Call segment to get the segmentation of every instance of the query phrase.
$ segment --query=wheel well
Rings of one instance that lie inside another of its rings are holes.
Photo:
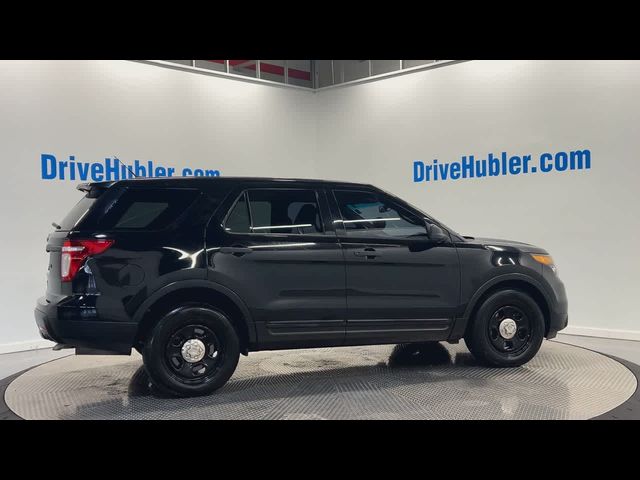
[[[514,280],[508,280],[492,286],[485,292],[482,295],[475,304],[467,322],[467,329],[473,320],[477,311],[487,298],[498,291],[511,289],[521,291],[531,296],[540,308],[543,314],[545,322],[545,337],[548,333],[550,325],[550,314],[549,307],[543,294],[534,286],[526,281]]]
[[[137,344],[145,339],[159,321],[165,314],[178,307],[190,303],[195,303],[207,305],[222,310],[230,319],[238,335],[240,342],[241,352],[245,354],[248,352],[249,336],[247,320],[238,306],[227,296],[217,291],[205,288],[187,288],[170,292],[153,303],[145,312],[140,322],[137,334],[134,343]]]

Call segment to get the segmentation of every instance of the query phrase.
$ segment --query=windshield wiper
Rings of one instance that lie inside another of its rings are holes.
[[[61,229],[61,226],[55,222],[52,222],[51,225],[58,230]]]

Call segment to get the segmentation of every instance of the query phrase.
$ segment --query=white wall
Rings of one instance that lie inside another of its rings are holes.
[[[51,221],[59,220],[79,197],[72,181],[40,179],[40,154],[50,153],[63,160],[72,154],[80,161],[98,161],[116,154],[122,161],[151,160],[177,167],[219,168],[223,175],[245,175],[318,177],[370,182],[401,195],[464,234],[523,240],[546,247],[556,258],[570,298],[570,324],[588,328],[579,332],[640,338],[634,296],[640,289],[640,258],[636,253],[640,214],[638,206],[640,98],[637,87],[640,76],[640,62],[468,62],[370,83],[312,93],[195,74],[127,61],[1,61],[0,68],[0,217],[4,223],[0,240],[3,256],[0,284],[0,352],[41,345],[32,314],[35,299],[44,293],[47,259],[44,248]],[[461,155],[509,152],[530,154],[587,147],[592,153],[592,169],[585,171],[424,183],[412,182],[412,161],[456,161]]]
[[[59,220],[81,196],[74,188],[78,181],[42,180],[40,174],[40,154],[49,153],[64,161],[72,154],[80,161],[99,161],[116,154],[122,161],[151,160],[177,167],[216,168],[224,175],[288,176],[320,176],[313,168],[315,140],[314,96],[310,92],[260,85],[189,73],[129,61],[0,61],[0,201],[2,268],[0,279],[0,352],[28,348],[41,344],[32,313],[36,298],[44,294],[47,262],[44,239],[52,229],[50,222]]]
[[[640,61],[473,61],[355,86],[317,92],[318,124],[318,163],[326,177],[373,183],[406,198],[463,234],[520,240],[546,247],[555,258],[569,295],[571,329],[574,333],[608,335],[640,339],[637,297],[640,290],[638,243],[640,236],[640,89]],[[587,148],[592,152],[591,170],[421,183],[413,183],[412,161],[455,161],[468,154],[486,158],[487,153],[531,154]]]

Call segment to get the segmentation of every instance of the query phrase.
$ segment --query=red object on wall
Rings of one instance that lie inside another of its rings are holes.
[[[284,67],[268,63],[260,62],[260,72],[283,76],[284,76]],[[288,70],[288,76],[291,78],[310,81],[311,79],[311,75],[309,71],[290,68]],[[240,65],[249,61],[250,60],[229,60],[229,65],[233,67]],[[256,66],[255,63],[244,66],[249,70],[255,70]],[[225,60],[206,60],[209,62],[221,64],[224,64]]]

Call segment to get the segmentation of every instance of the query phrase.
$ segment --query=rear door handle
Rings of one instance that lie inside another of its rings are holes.
[[[353,252],[355,256],[362,257],[366,257],[370,259],[383,255],[379,252],[372,248],[367,248],[369,249],[357,250]]]
[[[254,251],[250,248],[246,247],[221,247],[219,251],[221,252],[219,253],[234,254],[245,254],[253,252]]]

